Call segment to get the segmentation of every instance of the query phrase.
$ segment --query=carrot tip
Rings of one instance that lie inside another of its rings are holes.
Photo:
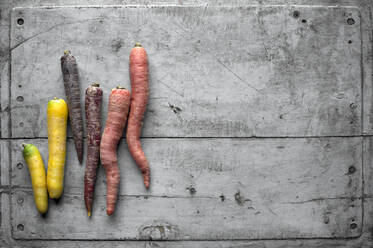
[[[89,218],[91,215],[91,211],[88,211],[87,213]]]
[[[134,47],[142,47],[142,45],[138,42],[136,42]]]
[[[144,183],[144,184],[147,190],[149,187],[149,180],[150,180],[149,176],[145,176],[143,177]]]

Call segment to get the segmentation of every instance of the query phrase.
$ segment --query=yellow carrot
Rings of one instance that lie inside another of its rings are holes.
[[[47,108],[47,115],[48,137],[49,158],[48,162],[47,181],[47,185],[48,191],[50,198],[57,199],[61,197],[63,191],[64,171],[66,152],[66,134],[67,124],[68,108],[66,102],[62,99],[53,98],[55,100],[49,100]]]
[[[31,178],[34,195],[35,202],[37,210],[43,215],[48,209],[48,198],[46,178],[45,167],[39,151],[35,145],[22,143],[23,148],[24,146],[23,152],[23,156],[28,166]]]

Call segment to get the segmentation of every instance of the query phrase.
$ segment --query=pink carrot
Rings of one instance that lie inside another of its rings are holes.
[[[101,139],[100,152],[101,162],[105,169],[107,181],[107,214],[111,216],[114,212],[117,199],[120,177],[120,173],[117,161],[117,156],[116,152],[118,143],[123,133],[127,118],[130,102],[130,92],[126,89],[122,87],[118,87],[112,90],[109,98],[108,111],[108,115],[104,131]]]
[[[131,107],[128,122],[127,132],[126,136],[129,150],[134,160],[142,173],[145,186],[147,188],[149,187],[150,179],[150,172],[149,165],[144,153],[140,142],[140,138],[142,126],[142,122],[146,108],[149,94],[148,69],[148,61],[146,52],[140,43],[136,43],[134,48],[131,51],[129,60],[130,64],[131,89],[132,93],[131,100]]]

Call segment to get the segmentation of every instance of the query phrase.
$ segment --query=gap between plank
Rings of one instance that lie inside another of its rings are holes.
[[[327,135],[305,136],[224,136],[220,137],[214,136],[183,136],[175,137],[169,136],[171,137],[163,136],[160,137],[156,136],[150,136],[140,137],[140,139],[306,139],[311,138],[309,139],[316,138],[314,139],[323,138],[355,138],[362,137],[360,138],[369,137],[373,137],[373,134],[362,134],[358,135]],[[20,140],[24,139],[25,140],[44,139],[48,140],[48,137],[13,137],[11,138],[0,138],[0,140]],[[74,138],[72,137],[67,137],[68,140],[72,140]],[[124,135],[121,139],[125,139]],[[86,136],[83,137],[86,139]]]

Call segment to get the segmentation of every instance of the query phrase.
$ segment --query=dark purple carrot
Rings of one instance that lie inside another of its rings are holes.
[[[86,122],[87,142],[87,157],[85,173],[84,180],[84,198],[88,216],[91,216],[93,197],[98,165],[100,156],[101,127],[101,112],[102,100],[103,92],[98,83],[94,83],[86,89],[85,103]]]
[[[78,73],[76,59],[71,54],[69,50],[65,50],[64,54],[61,58],[61,67],[62,71],[65,90],[66,97],[69,111],[69,117],[74,139],[75,146],[77,153],[78,158],[80,163],[82,163],[83,155],[83,128],[82,113],[80,99],[80,91]]]

